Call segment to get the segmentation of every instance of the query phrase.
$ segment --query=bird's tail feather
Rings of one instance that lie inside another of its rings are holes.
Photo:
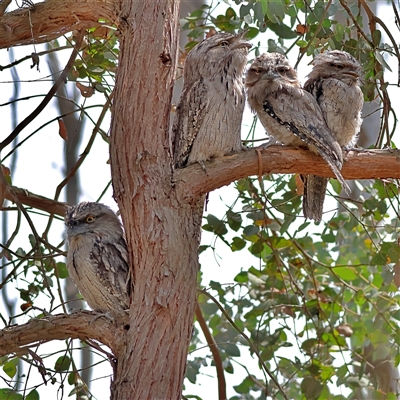
[[[335,163],[329,157],[324,154],[321,154],[321,155],[328,164],[335,175],[337,179],[341,184],[343,189],[346,193],[348,195],[350,195],[351,191],[350,187],[348,185],[341,174],[339,169]]]
[[[314,220],[317,224],[322,220],[323,207],[328,180],[327,178],[315,176],[315,175],[302,176],[304,184],[303,207],[303,212],[305,218]]]

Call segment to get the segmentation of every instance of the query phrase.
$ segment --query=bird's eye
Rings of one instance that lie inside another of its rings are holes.
[[[330,64],[335,68],[339,70],[342,70],[344,67],[344,65],[340,64],[332,64],[334,63]]]
[[[279,69],[278,67],[278,72],[281,74],[285,74],[287,71],[288,70],[284,67],[280,67]]]
[[[252,71],[257,75],[261,74],[262,70],[259,68],[252,68]]]
[[[222,41],[219,45],[223,47],[229,46],[229,43],[226,41]]]
[[[96,218],[94,216],[90,215],[88,216],[87,216],[85,220],[87,223],[91,223],[95,221]]]

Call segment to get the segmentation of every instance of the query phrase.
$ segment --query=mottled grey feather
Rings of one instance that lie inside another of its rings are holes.
[[[176,167],[180,168],[196,162],[201,162],[233,152],[237,152],[242,148],[240,133],[241,124],[245,101],[244,87],[242,78],[246,64],[248,51],[251,45],[243,39],[243,33],[236,35],[225,33],[219,33],[204,40],[190,51],[185,62],[184,75],[184,88],[176,112],[172,133],[174,141],[173,145],[174,159]]]
[[[360,86],[359,78],[361,74],[361,67],[358,61],[347,52],[336,50],[319,54],[312,62],[313,68],[303,88],[311,93],[316,100],[321,110],[327,125],[340,145],[354,147],[356,144],[362,121],[361,114],[363,103],[363,96]],[[313,175],[303,176],[304,184],[303,211],[306,218],[313,219],[317,222],[321,221],[326,190],[328,179]]]
[[[301,88],[298,80],[296,71],[291,67],[285,56],[277,53],[265,53],[254,60],[246,75],[246,84],[249,103],[253,111],[255,111],[268,134],[284,144],[299,147],[306,147],[318,154],[326,161],[346,191],[350,190],[340,172],[343,162],[341,147],[327,126],[317,102],[312,95]]]
[[[65,221],[67,228],[68,244],[67,267],[70,275],[85,300],[93,310],[110,314],[112,316],[123,316],[123,311],[129,308],[130,300],[130,278],[127,247],[122,227],[118,218],[110,208],[102,204],[90,202],[83,202],[75,206],[69,207],[65,215]]]

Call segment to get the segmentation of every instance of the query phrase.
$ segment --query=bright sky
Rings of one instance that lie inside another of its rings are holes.
[[[17,167],[11,171],[13,184],[38,194],[52,198],[56,187],[63,178],[63,142],[58,133],[58,123],[54,122],[41,130],[20,147],[18,153]],[[232,284],[235,275],[243,269],[258,265],[259,261],[246,251],[233,253],[220,241],[215,255],[210,249],[200,255],[204,285],[211,280]],[[108,146],[98,135],[91,152],[80,169],[81,186],[82,190],[81,200],[95,201],[103,190],[110,175],[108,163]],[[22,121],[38,105],[42,98],[31,98],[38,93],[46,94],[51,84],[45,56],[41,58],[40,72],[30,68],[30,62],[24,62],[17,67],[21,83],[19,97],[28,100],[18,102],[18,121]],[[12,131],[12,123],[10,119],[10,107],[1,105],[10,101],[13,95],[13,79],[8,68],[0,73],[0,120],[2,124],[1,140]],[[199,385],[192,385],[185,380],[186,389],[185,394],[196,394],[207,400],[217,399],[217,386],[214,367],[209,367],[202,370],[204,374],[199,377]],[[207,212],[222,218],[226,210],[226,205],[231,205],[236,197],[236,190],[230,186],[222,188],[211,193]],[[106,361],[94,369],[92,389],[93,396],[100,400],[109,398],[109,378],[99,379],[112,373]],[[0,65],[7,65],[15,59],[19,59],[34,51],[38,52],[44,50],[44,45],[37,45],[36,50],[31,46],[18,47],[9,51],[0,49]],[[57,117],[58,113],[52,102],[19,136],[19,140],[24,139],[49,120]],[[227,374],[228,398],[236,394],[231,387],[240,383],[246,376],[245,369],[234,365],[235,375]],[[13,249],[29,247],[28,235],[31,231],[23,218],[20,233],[13,244]],[[241,348],[242,356],[238,361],[246,365],[250,372],[262,378],[257,365],[257,361],[249,356],[246,348]],[[384,17],[390,29],[395,30],[393,13],[390,7],[382,0],[379,4],[379,14]],[[52,243],[58,243],[62,240],[64,227],[61,220],[53,224],[50,236]],[[46,398],[62,398],[57,385],[48,384],[46,388],[40,388],[40,393],[46,393]],[[54,342],[43,346],[38,350],[41,355],[64,349],[64,344]],[[46,227],[47,218],[30,214],[40,235]],[[242,137],[246,136],[253,118],[247,106],[243,122]],[[299,67],[299,75],[302,82],[310,69],[305,59]],[[112,193],[110,188],[102,200],[116,211],[116,205],[112,198]],[[215,245],[215,238],[211,233],[203,232],[202,243]],[[87,123],[81,146],[82,151],[92,131],[92,126]],[[102,96],[95,96],[86,100],[85,105],[103,104]],[[335,210],[337,203],[330,197],[325,203],[325,210]],[[38,307],[48,308],[48,299],[42,295],[37,303]],[[391,83],[396,83],[397,66],[393,65],[393,73],[387,76]],[[257,37],[255,42],[265,43],[270,37],[270,32]],[[32,312],[18,319],[19,324],[26,322],[38,312]],[[70,54],[70,50],[60,53],[61,65],[64,65]],[[14,230],[15,219],[11,212],[9,224],[9,234]],[[30,386],[41,383],[40,377],[32,376],[29,381]],[[62,352],[45,361],[47,366],[52,367],[56,358],[60,356]],[[195,351],[192,357],[208,355],[208,349]],[[264,129],[258,123],[257,134],[259,138],[265,138]],[[10,297],[18,298],[20,293],[8,287]],[[293,350],[282,349],[281,355],[292,357]],[[102,109],[100,107],[91,111],[94,121]],[[64,398],[72,390],[72,386],[66,385]],[[3,159],[10,150],[10,146],[0,155]],[[3,161],[6,166],[10,166],[10,157]],[[219,9],[224,12],[227,4],[222,4]],[[261,48],[261,52],[268,51],[266,46]],[[0,304],[0,312],[4,312],[3,304]],[[241,204],[236,204],[236,209],[241,210]],[[0,377],[6,377],[4,373],[0,370]],[[103,127],[107,127],[110,122],[104,122]],[[79,342],[75,340],[74,345],[79,347]],[[69,82],[67,87],[73,88]],[[81,99],[82,106],[85,99]]]

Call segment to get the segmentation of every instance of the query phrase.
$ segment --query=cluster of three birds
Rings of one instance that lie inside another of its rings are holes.
[[[266,53],[257,57],[250,66],[243,81],[250,43],[246,41],[243,32],[238,34],[220,33],[204,40],[189,52],[185,63],[183,91],[178,105],[173,129],[175,166],[179,168],[197,162],[201,164],[206,160],[239,151],[241,147],[241,124],[245,103],[245,87],[249,105],[256,114],[272,139],[285,145],[307,148],[324,158],[348,195],[350,191],[340,172],[343,164],[342,148],[355,146],[362,120],[361,115],[363,96],[360,86],[361,67],[358,61],[347,52],[335,50],[321,53],[313,59],[313,68],[303,88],[298,79],[297,74],[284,55],[277,53]],[[304,186],[303,211],[305,217],[319,222],[322,218],[323,206],[328,179],[312,175],[303,176]]]

